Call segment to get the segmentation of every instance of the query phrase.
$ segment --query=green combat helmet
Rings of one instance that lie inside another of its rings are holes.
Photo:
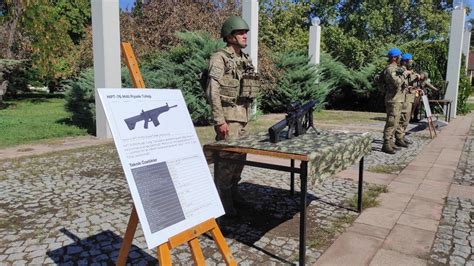
[[[245,30],[249,31],[249,27],[247,23],[241,17],[237,16],[234,16],[227,18],[223,25],[221,29],[221,37],[224,38],[229,35],[234,31],[239,30]]]

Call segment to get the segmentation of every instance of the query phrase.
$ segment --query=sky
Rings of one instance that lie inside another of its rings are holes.
[[[119,1],[120,9],[125,10],[123,9],[130,10],[132,8],[135,2],[135,0],[121,0]],[[473,1],[474,1],[474,0],[470,0]]]
[[[474,0],[465,0],[466,5],[470,7],[472,8],[470,9],[473,9],[469,15],[467,19],[474,18]]]

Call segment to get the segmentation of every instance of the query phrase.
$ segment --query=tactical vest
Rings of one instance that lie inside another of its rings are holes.
[[[219,52],[222,56],[225,65],[224,74],[222,78],[218,80],[220,87],[220,93],[222,102],[227,103],[232,105],[250,103],[257,97],[260,90],[260,78],[258,74],[254,72],[254,68],[247,54],[243,53],[241,58],[234,57],[223,48]]]

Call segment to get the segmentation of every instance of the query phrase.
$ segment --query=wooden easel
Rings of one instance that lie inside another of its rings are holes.
[[[196,265],[205,265],[205,260],[198,241],[198,237],[208,232],[210,232],[227,265],[237,265],[235,260],[231,253],[229,248],[214,218],[206,221],[180,233],[168,239],[168,241],[158,246],[157,251],[157,257],[161,265],[172,265],[170,250],[187,242],[190,247],[193,259]],[[116,263],[119,266],[126,265],[126,263],[138,223],[138,216],[135,207],[133,206],[125,234]],[[122,54],[131,76],[133,84],[135,88],[146,88],[138,67],[138,64],[132,49],[130,43],[121,43]]]
[[[428,123],[428,127],[430,134],[431,139],[437,136],[436,128],[435,127],[432,120],[432,116],[431,109],[429,105],[429,102],[426,97],[426,103],[424,99],[423,102],[423,104],[425,109],[426,117]],[[421,97],[425,97],[424,95]],[[434,134],[434,137],[433,136]]]
[[[430,134],[431,139],[433,139],[433,138],[437,136],[437,133],[434,125],[432,119],[431,115],[430,117],[427,117],[428,127]],[[433,131],[434,133],[434,137],[433,136]]]

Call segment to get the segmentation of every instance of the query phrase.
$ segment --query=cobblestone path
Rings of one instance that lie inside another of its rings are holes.
[[[0,262],[20,264],[44,264],[49,263],[70,264],[113,263],[117,257],[132,205],[127,185],[115,149],[112,145],[98,146],[30,157],[0,161]],[[243,211],[240,219],[220,219],[221,228],[232,251],[239,263],[252,264],[270,263],[283,264],[298,262],[299,210],[299,194],[289,195],[289,174],[268,170],[246,167],[239,188],[254,207]],[[358,214],[348,208],[357,190],[357,184],[350,180],[330,178],[318,186],[309,188],[307,259],[308,264],[315,262],[322,253],[345,227],[349,226]],[[155,252],[147,249],[143,234],[139,225],[128,261],[134,264],[155,264]],[[200,243],[209,264],[214,265],[223,261],[209,237],[202,236]],[[192,258],[186,245],[172,251],[173,260],[185,264],[192,263]],[[378,150],[375,143],[374,152],[365,158],[367,167],[377,163],[386,163],[389,157]],[[412,138],[419,144],[396,155],[413,158],[427,140]]]
[[[456,170],[453,183],[463,185],[474,186],[474,177],[473,179],[474,173],[474,123],[473,123],[470,130],[469,135],[463,148],[463,153],[462,153],[458,167]]]
[[[443,210],[443,216],[438,229],[433,246],[431,250],[430,263],[432,265],[462,265],[474,265],[474,201],[467,199],[462,199],[455,197],[448,197],[446,204]]]
[[[474,266],[474,200],[455,197],[447,197],[440,222],[431,251],[429,265],[465,265]],[[474,123],[473,123],[465,143],[463,149],[459,163],[454,175],[453,183],[468,186],[474,186]]]

